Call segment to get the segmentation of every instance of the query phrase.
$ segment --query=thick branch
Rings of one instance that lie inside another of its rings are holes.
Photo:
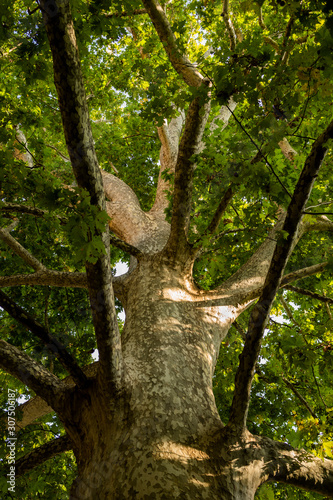
[[[169,203],[167,195],[168,191],[171,190],[170,181],[164,178],[164,173],[168,173],[170,175],[174,174],[177,159],[179,144],[179,140],[184,122],[185,118],[184,113],[182,112],[175,118],[171,119],[169,123],[165,123],[160,127],[158,127],[158,134],[161,142],[160,157],[160,169],[154,205],[150,211],[151,214],[159,213],[164,216],[164,210],[168,207]]]
[[[261,340],[269,317],[269,313],[282,279],[283,272],[294,244],[303,213],[313,185],[327,150],[325,144],[329,138],[333,136],[333,121],[318,138],[313,145],[310,153],[306,160],[305,164],[288,208],[283,230],[287,236],[283,242],[276,246],[259,300],[251,314],[247,336],[243,351],[240,357],[240,361],[235,380],[235,389],[230,418],[228,425],[240,432],[244,433],[250,399],[250,393],[255,367],[260,350]]]
[[[289,484],[333,498],[333,461],[317,457],[303,450],[297,450],[286,444],[275,442],[267,438],[258,438],[266,449],[266,458],[264,466],[262,470],[263,474],[262,481],[278,481]]]
[[[56,411],[62,411],[61,399],[62,401],[66,385],[42,366],[23,352],[0,338],[0,364],[1,368],[8,372],[30,388],[38,395],[42,398]]]
[[[171,29],[169,22],[163,9],[157,0],[143,0],[143,3],[159,37],[164,47],[168,57],[172,65],[179,75],[180,74],[188,85],[194,87],[198,87],[203,83],[204,78],[192,63],[188,60],[186,56],[182,54],[179,48],[174,34]]]
[[[66,142],[73,170],[79,187],[87,190],[90,196],[91,204],[97,207],[102,211],[106,209],[102,177],[95,152],[89,117],[88,109],[75,34],[70,9],[69,0],[55,1],[50,9],[49,1],[42,0],[40,4],[53,59],[54,78],[57,91]],[[114,386],[120,388],[122,381],[122,360],[120,336],[114,302],[109,252],[109,234],[107,228],[102,232],[96,229],[93,237],[102,239],[105,250],[105,255],[101,255],[95,264],[87,262],[86,269],[89,295],[92,308],[93,319],[100,359],[101,385],[106,394],[110,395]]]
[[[75,272],[61,272],[49,270],[45,270],[30,274],[23,274],[7,276],[0,276],[0,288],[9,286],[28,285],[35,285],[78,288],[87,288],[87,279],[85,273]]]
[[[182,255],[188,247],[187,236],[190,220],[190,216],[192,196],[193,178],[195,164],[191,158],[195,152],[202,135],[202,122],[206,120],[205,106],[200,104],[200,97],[196,97],[191,103],[187,112],[184,131],[180,143],[175,173],[173,203],[170,237],[167,244],[167,251],[175,257],[177,255]]]
[[[138,257],[142,256],[142,252],[137,248],[127,243],[112,235],[110,235],[110,243],[118,248],[119,248],[127,253],[136,257]]]
[[[68,451],[72,449],[72,445],[69,437],[66,435],[48,442],[41,446],[28,453],[17,461],[15,465],[15,472],[17,477],[21,476],[58,454]]]
[[[328,264],[328,262],[324,262],[324,263],[317,264],[315,265],[300,269],[296,271],[289,273],[282,278],[281,282],[281,287],[283,287],[293,282],[318,273],[322,272]]]
[[[325,216],[321,215],[317,215],[315,223],[308,220],[304,221],[302,225],[301,232],[303,234],[307,232],[314,231],[333,231],[333,222]],[[306,216],[307,212],[305,212]]]
[[[49,406],[45,400],[38,396],[36,396],[17,407],[18,415],[21,415],[21,420],[17,419],[16,422],[16,428],[22,429],[31,424],[37,419],[53,412],[54,411],[51,406]],[[82,368],[87,377],[92,378],[96,377],[98,365],[98,361]],[[61,382],[65,384],[67,389],[75,387],[75,382],[71,376],[69,376],[64,379]],[[7,419],[7,413],[1,416],[1,419]]]
[[[28,329],[41,340],[48,349],[58,358],[60,362],[73,378],[76,383],[80,388],[84,388],[87,383],[87,379],[84,373],[70,353],[66,349],[56,338],[50,335],[48,331],[31,316],[19,306],[9,297],[0,290],[0,306],[12,317]]]

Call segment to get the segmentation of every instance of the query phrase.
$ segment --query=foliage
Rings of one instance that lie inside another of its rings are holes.
[[[203,233],[228,185],[232,182],[237,192],[213,238],[205,240],[204,250],[195,264],[196,284],[205,289],[214,288],[237,270],[261,243],[276,220],[277,205],[286,207],[312,143],[331,118],[333,26],[333,13],[328,1],[230,1],[231,15],[239,42],[233,51],[221,14],[223,1],[170,1],[167,13],[180,46],[212,82],[213,108],[216,114],[232,93],[238,106],[226,129],[220,124],[204,137],[205,149],[197,158],[190,238],[194,241]],[[67,155],[52,73],[52,63],[40,12],[26,0],[1,0],[0,48],[0,202],[1,225],[5,227],[18,217],[19,225],[11,234],[45,265],[56,270],[81,271],[85,260],[94,261],[101,250],[101,242],[92,235],[107,223],[106,214],[94,212],[86,195],[76,188]],[[131,15],[141,3],[73,0],[73,9],[97,154],[102,168],[117,175],[136,191],[143,209],[152,207],[159,169],[159,141],[155,127],[187,106],[193,95],[172,68],[147,15]],[[249,430],[305,448],[322,457],[333,457],[333,400],[331,388],[333,361],[332,315],[329,304],[285,289],[277,299],[265,337],[253,387],[249,419]],[[76,289],[14,287],[6,290],[13,299],[42,322],[69,348],[82,365],[91,363],[95,342],[86,292]],[[45,463],[18,482],[18,494],[28,498],[65,498],[76,471],[68,452]],[[213,382],[216,399],[222,420],[227,418],[232,396],[235,372],[243,341],[238,331],[232,327],[222,347]],[[61,366],[30,333],[1,311],[1,337],[28,353],[58,375],[65,375]],[[332,234],[310,232],[302,241],[290,259],[286,272],[328,260],[332,250]],[[333,197],[332,158],[329,152],[308,204],[316,213],[329,212]],[[21,455],[63,431],[59,421],[44,418],[18,434]],[[314,494],[266,483],[257,493],[257,499],[317,498]],[[1,275],[26,273],[26,265],[1,241]],[[322,295],[330,295],[333,281],[327,273],[306,278],[297,285]],[[43,218],[1,211],[1,206],[7,203],[35,206],[45,211]],[[22,397],[29,398],[33,393],[6,373],[1,373],[2,403],[5,409],[6,387],[15,388]],[[285,136],[298,153],[292,162],[287,162],[278,145]],[[24,132],[34,165],[30,168],[24,159],[26,148],[17,141],[17,126]],[[112,247],[112,264],[128,259],[121,250]],[[250,311],[246,311],[238,322],[245,332]],[[259,150],[266,159],[253,162]],[[118,14],[125,11],[130,15],[108,17],[106,13]],[[257,22],[261,7],[263,24]],[[301,395],[311,409],[312,414],[297,393]],[[285,302],[289,305],[291,315],[286,311]]]

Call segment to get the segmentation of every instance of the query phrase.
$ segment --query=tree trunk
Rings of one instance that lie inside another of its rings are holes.
[[[214,308],[205,307],[201,300],[201,292],[180,271],[163,265],[160,258],[143,260],[131,275],[126,302],[126,322],[122,336],[123,356],[125,371],[125,392],[115,398],[115,407],[111,412],[101,406],[93,395],[91,403],[81,412],[77,426],[67,430],[77,444],[75,451],[78,463],[79,475],[72,489],[72,498],[82,499],[181,498],[220,498],[231,499],[252,498],[255,490],[243,482],[244,493],[236,489],[229,467],[221,477],[221,446],[219,437],[223,428],[215,403],[212,388],[212,379],[221,339],[227,332],[231,317],[214,314]]]

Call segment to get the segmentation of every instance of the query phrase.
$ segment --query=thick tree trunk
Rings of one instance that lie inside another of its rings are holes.
[[[221,339],[227,333],[231,317],[214,314],[214,309],[205,307],[201,299],[201,293],[186,277],[182,277],[179,269],[172,269],[164,266],[161,258],[142,260],[131,276],[126,303],[126,323],[122,336],[123,356],[125,371],[125,391],[115,399],[115,408],[111,411],[101,406],[93,394],[91,403],[80,412],[79,420],[68,431],[76,443],[75,451],[78,463],[79,475],[72,489],[72,499],[189,498],[252,499],[255,490],[247,485],[244,494],[236,493],[229,467],[221,476],[221,448],[220,437],[223,426],[217,411],[212,389],[212,377]]]

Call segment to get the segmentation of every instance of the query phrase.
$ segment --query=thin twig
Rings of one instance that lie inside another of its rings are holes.
[[[287,189],[283,184],[279,177],[275,172],[272,166],[268,160],[266,155],[262,152],[261,148],[259,147],[251,136],[242,124],[237,118],[234,112],[226,105],[226,106],[234,118],[236,122],[247,136],[255,147],[265,160],[266,163],[277,180],[281,186],[290,198],[292,198],[292,196]]]

